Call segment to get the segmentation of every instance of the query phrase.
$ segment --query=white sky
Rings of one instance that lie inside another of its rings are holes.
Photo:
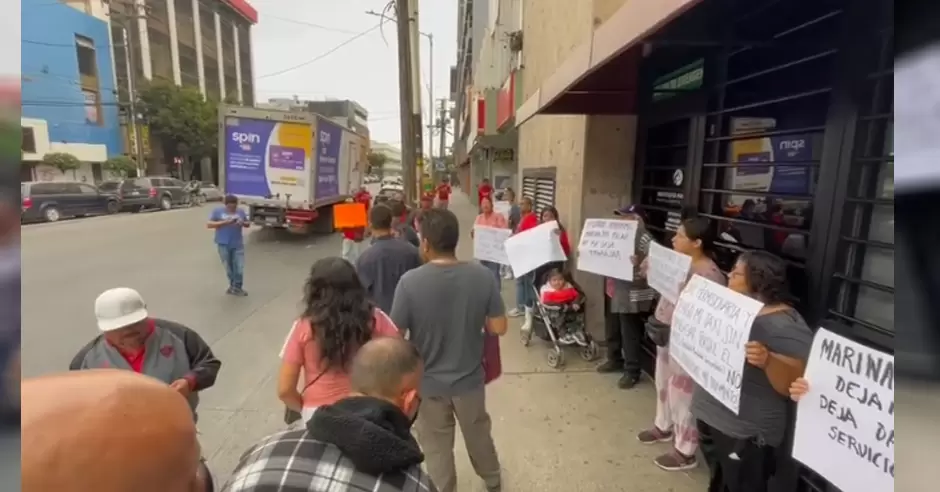
[[[272,97],[291,97],[295,95],[302,99],[322,99],[326,96],[357,101],[369,111],[369,125],[372,140],[400,145],[398,102],[398,61],[395,25],[387,21],[383,28],[384,36],[377,30],[358,39],[318,61],[279,75],[265,76],[303,63],[320,55],[359,33],[377,25],[381,19],[364,13],[370,10],[381,12],[388,0],[248,0],[259,11],[259,22],[252,30],[256,99],[263,102]],[[434,98],[449,97],[449,69],[456,59],[457,0],[420,0],[420,31],[434,35]],[[427,37],[421,36],[421,48],[423,124],[427,124],[429,52]],[[425,149],[428,135],[425,130]],[[435,137],[435,154],[438,145]]]

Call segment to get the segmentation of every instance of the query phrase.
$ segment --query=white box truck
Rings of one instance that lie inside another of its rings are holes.
[[[296,233],[333,232],[333,205],[344,202],[361,186],[361,172],[366,166],[368,139],[333,121],[313,113],[283,111],[223,105],[220,109],[219,153],[220,183],[225,193],[234,195],[249,208],[250,219],[255,224],[267,227],[284,228]]]

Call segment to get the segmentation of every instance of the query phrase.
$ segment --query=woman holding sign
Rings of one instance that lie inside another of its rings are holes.
[[[490,227],[504,229],[508,228],[507,218],[499,213],[494,212],[492,200],[488,197],[483,197],[480,201],[480,206],[481,212],[476,218],[474,224],[476,226]],[[481,263],[493,272],[498,286],[501,286],[500,264],[490,261],[481,260]],[[471,238],[474,238],[474,232],[471,228]]]
[[[665,471],[678,471],[691,469],[697,466],[696,453],[698,446],[698,432],[695,418],[691,412],[694,381],[668,354],[668,337],[651,337],[657,345],[657,357],[655,371],[655,383],[658,396],[654,426],[638,435],[638,440],[644,444],[673,441],[674,445],[671,451],[656,458],[653,463]],[[671,241],[674,251],[688,256],[692,259],[689,273],[686,280],[697,274],[721,285],[727,284],[724,275],[711,257],[712,238],[710,224],[707,218],[684,219]],[[671,324],[675,305],[663,296],[659,301],[654,314],[655,321],[667,326]],[[645,262],[642,269],[646,270],[650,266]]]
[[[741,349],[746,351],[746,363],[741,374],[739,411],[736,415],[704,388],[697,386],[693,397],[692,412],[698,420],[700,447],[710,470],[709,492],[764,492],[768,490],[768,481],[774,474],[778,447],[782,444],[787,423],[787,403],[792,373],[798,373],[808,357],[813,335],[803,318],[790,304],[791,297],[786,276],[787,264],[778,257],[765,251],[752,251],[741,254],[729,276],[728,286],[731,290],[749,296],[764,304],[753,322],[749,342]]]

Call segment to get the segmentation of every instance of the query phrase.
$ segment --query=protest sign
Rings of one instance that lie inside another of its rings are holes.
[[[738,293],[698,275],[694,275],[680,294],[673,316],[669,346],[670,355],[699,385],[736,414],[739,410],[743,370],[746,362],[745,345],[749,340],[753,321],[763,306],[759,301]]]
[[[678,301],[680,291],[686,281],[691,265],[691,257],[660,245],[651,241],[648,258],[647,279],[650,286],[661,294],[663,298],[674,304]]]
[[[362,228],[368,226],[366,205],[362,203],[340,203],[333,206],[334,225],[334,229]]]
[[[844,492],[894,491],[895,448],[894,425],[894,356],[869,348],[824,329],[820,328],[815,335],[805,373],[810,389],[798,405],[792,456],[814,470]]]
[[[474,250],[474,258],[480,260],[493,262],[508,265],[509,261],[505,251],[504,244],[511,235],[512,231],[508,229],[475,225],[474,230],[473,244]]]
[[[504,216],[508,221],[512,204],[507,201],[497,201],[493,202],[493,211]]]
[[[634,254],[635,240],[637,229],[637,222],[633,221],[613,219],[589,219],[585,221],[578,248],[578,266],[579,270],[628,281],[632,281],[634,268],[631,258]]]
[[[552,221],[541,224],[536,227],[514,235],[505,241],[505,250],[514,274],[517,278],[532,271],[541,266],[551,262],[564,261],[568,258],[560,244],[560,234],[557,222]]]

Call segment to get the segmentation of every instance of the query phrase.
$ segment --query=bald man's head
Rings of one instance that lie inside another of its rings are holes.
[[[420,402],[418,392],[423,370],[423,363],[419,352],[410,342],[396,337],[381,337],[369,341],[358,350],[353,360],[350,372],[350,381],[353,392],[390,401],[403,410],[407,415],[415,416]]]
[[[201,490],[198,476],[200,451],[190,407],[182,396],[160,381],[128,371],[110,370],[86,370],[24,380],[22,386],[22,491],[29,492],[64,490],[75,492],[188,492]]]

